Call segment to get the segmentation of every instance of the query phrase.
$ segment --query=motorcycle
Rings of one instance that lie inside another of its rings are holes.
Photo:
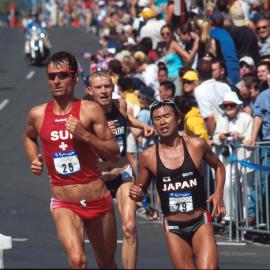
[[[43,60],[44,62],[50,54],[50,50],[48,46],[47,45],[48,41],[47,39],[46,32],[42,28],[35,25],[33,25],[26,35],[25,50],[26,56],[29,60],[31,64],[38,65],[42,64]]]

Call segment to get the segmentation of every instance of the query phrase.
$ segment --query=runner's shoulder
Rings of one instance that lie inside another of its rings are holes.
[[[31,108],[29,112],[29,116],[31,116],[33,118],[38,118],[43,116],[45,112],[46,107],[48,103],[42,103],[44,104],[37,105]]]

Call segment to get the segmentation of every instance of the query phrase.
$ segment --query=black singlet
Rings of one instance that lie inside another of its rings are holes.
[[[156,144],[157,175],[155,180],[161,203],[162,212],[164,215],[180,213],[186,213],[191,212],[199,208],[206,209],[206,198],[204,190],[204,178],[199,172],[189,154],[185,140],[181,137],[182,145],[183,143],[184,157],[183,164],[179,168],[172,170],[165,167],[160,158],[159,153],[159,143]]]
[[[116,132],[115,137],[118,145],[120,149],[121,156],[125,156],[126,155],[127,143],[127,121],[126,119],[121,113],[115,104],[112,104],[112,108],[111,112],[105,114],[108,121],[114,121],[115,126],[116,128]]]

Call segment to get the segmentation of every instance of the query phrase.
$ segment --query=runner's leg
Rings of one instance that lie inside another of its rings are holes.
[[[165,232],[165,235],[167,242],[169,253],[173,263],[175,269],[194,269],[195,267],[192,248],[189,243],[182,238],[178,235],[174,233],[169,232]]]
[[[84,224],[79,216],[70,210],[63,208],[57,208],[52,210],[52,216],[55,222],[58,235],[60,241],[67,253],[68,257],[68,261],[71,268],[87,268],[87,258],[84,251]]]
[[[111,269],[116,269],[117,267],[115,261],[115,251],[116,253],[117,236],[116,223],[114,209],[113,207],[111,210],[107,212],[103,215],[99,216],[88,222],[85,226],[85,231],[93,247],[93,248],[98,266],[102,269],[106,268]]]
[[[136,229],[136,205],[135,201],[131,200],[129,196],[129,190],[132,186],[132,182],[126,182],[121,185],[118,190],[116,194],[117,201],[120,214],[122,222],[123,237],[122,254],[122,262],[125,269],[136,269],[137,254],[138,250],[138,245]]]
[[[215,240],[213,227],[212,223],[208,223],[201,226],[194,235],[192,241],[192,242],[194,253],[197,258],[197,265],[198,269],[217,269],[218,263],[218,252],[216,242]]]

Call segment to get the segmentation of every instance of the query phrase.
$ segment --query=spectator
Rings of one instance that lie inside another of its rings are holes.
[[[265,55],[270,54],[270,27],[269,20],[267,19],[261,19],[257,21],[256,26],[257,36],[258,40],[259,52],[261,56]]]
[[[252,58],[256,64],[259,62],[259,50],[256,36],[253,30],[248,26],[249,22],[245,18],[245,16],[243,10],[235,5],[232,5],[230,9],[230,15],[232,19],[233,25],[229,29],[229,31],[233,38],[235,45],[237,53],[239,59],[243,57],[248,56]]]
[[[243,76],[246,74],[250,73],[254,73],[256,70],[255,62],[254,61],[251,57],[247,56],[243,56],[239,61],[239,63],[240,71],[239,69],[240,74],[240,78],[242,81]],[[240,81],[236,84],[236,88],[237,86],[240,90],[241,85],[241,81]]]
[[[157,15],[153,9],[149,7],[145,7],[140,14],[144,19],[145,20],[145,24],[141,29],[139,36],[140,41],[141,40],[145,37],[150,37],[153,43],[153,49],[156,49],[158,42],[162,41],[162,37],[160,33],[162,26],[166,24],[165,20],[157,18]]]
[[[165,81],[160,83],[159,91],[159,95],[160,99],[169,99],[173,100],[173,99],[175,95],[175,91],[176,89],[174,83],[171,81]]]
[[[208,135],[205,122],[201,115],[198,107],[194,105],[194,100],[192,97],[188,96],[177,96],[173,99],[177,107],[183,115],[184,121],[184,131],[188,136],[195,137],[199,137],[204,139],[208,142]]]
[[[239,97],[239,90],[235,85],[230,83],[227,77],[227,73],[226,66],[223,60],[217,59],[213,59],[212,62],[212,78],[218,81],[220,81],[226,83],[231,87],[232,91],[236,92],[238,95]]]
[[[164,67],[160,67],[158,70],[158,76],[157,74],[159,83],[159,85],[162,81],[163,82],[168,80],[168,70],[166,66]]]
[[[268,83],[268,77],[270,74],[270,63],[266,62],[260,62],[257,67],[257,76],[260,82],[261,82],[260,86],[261,91],[262,91],[270,87]]]
[[[232,91],[228,84],[221,82],[212,79],[212,65],[210,61],[203,60],[199,62],[198,68],[199,76],[201,83],[196,87],[194,91],[194,95],[199,107],[202,116],[206,122],[208,132],[209,136],[213,135],[215,129],[216,119],[217,116],[223,113],[219,105],[223,99],[225,94],[226,93]]]
[[[150,57],[153,61],[154,62],[158,60],[158,56],[156,52],[156,51],[153,50],[153,43],[151,38],[149,37],[144,37],[140,42],[138,45],[139,50],[143,51],[146,55]]]
[[[256,100],[253,107],[254,109],[253,113],[254,119],[254,123],[252,131],[252,136],[249,142],[250,145],[255,145],[256,141],[259,140],[264,141],[263,147],[266,146],[267,148],[270,144],[270,105],[269,107],[270,101],[270,88],[265,90],[257,96]],[[260,213],[256,213],[256,204],[255,206],[256,198],[256,189],[254,185],[250,197],[250,202],[248,210],[249,222],[255,224],[255,217]],[[265,148],[262,148],[260,154],[260,164],[270,167],[270,154],[269,149]],[[260,188],[263,198],[265,198],[266,186],[266,173],[262,171],[260,179],[261,179]],[[268,182],[269,180],[269,173],[268,175]]]
[[[211,31],[210,32],[210,37],[216,41],[220,47],[222,54],[222,58],[225,62],[228,74],[228,78],[232,84],[236,84],[239,80],[239,69],[238,58],[234,42],[231,36],[228,31],[224,29],[223,24],[224,18],[222,14],[218,11],[217,10],[213,11],[210,17],[210,20],[213,27]]]
[[[157,71],[158,69],[156,64],[152,63],[152,61],[149,61],[149,57],[148,57],[141,51],[136,51],[134,55],[134,60],[135,58],[137,69],[137,73],[140,74],[140,77],[144,82],[147,86],[151,87],[158,93],[159,84],[158,82],[157,75]]]
[[[169,78],[173,78],[178,77],[178,75],[179,69],[185,65],[191,65],[194,59],[196,53],[198,49],[199,41],[199,36],[193,32],[192,36],[194,40],[193,46],[191,52],[189,53],[178,44],[175,39],[172,31],[168,25],[164,25],[161,29],[161,34],[165,43],[166,43],[166,48],[165,55],[161,60],[166,62],[168,68]]]
[[[182,83],[183,85],[182,89],[184,97],[185,96],[193,97],[194,99],[194,92],[195,88],[198,84],[199,80],[198,75],[195,71],[191,70],[189,70],[185,72],[182,78]],[[194,100],[195,102],[195,99]]]
[[[229,221],[231,217],[235,222],[235,207],[236,209],[235,201],[235,197],[233,196],[232,206],[230,203],[230,194],[233,193],[234,195],[234,188],[237,179],[237,175],[240,175],[244,173],[244,169],[239,173],[235,170],[239,170],[241,169],[233,165],[232,170],[232,180],[230,171],[231,167],[229,160],[230,153],[228,148],[228,144],[233,145],[231,146],[236,147],[243,143],[247,143],[251,138],[253,123],[253,118],[248,114],[241,111],[241,106],[242,102],[237,96],[236,92],[227,92],[222,100],[221,105],[224,111],[224,115],[218,115],[217,122],[213,138],[217,154],[219,154],[219,157],[225,166],[226,170],[226,177],[224,189],[224,201],[226,210],[225,221]],[[243,149],[238,147],[236,152],[237,158],[241,159],[243,158],[247,159],[248,158],[246,154]]]

